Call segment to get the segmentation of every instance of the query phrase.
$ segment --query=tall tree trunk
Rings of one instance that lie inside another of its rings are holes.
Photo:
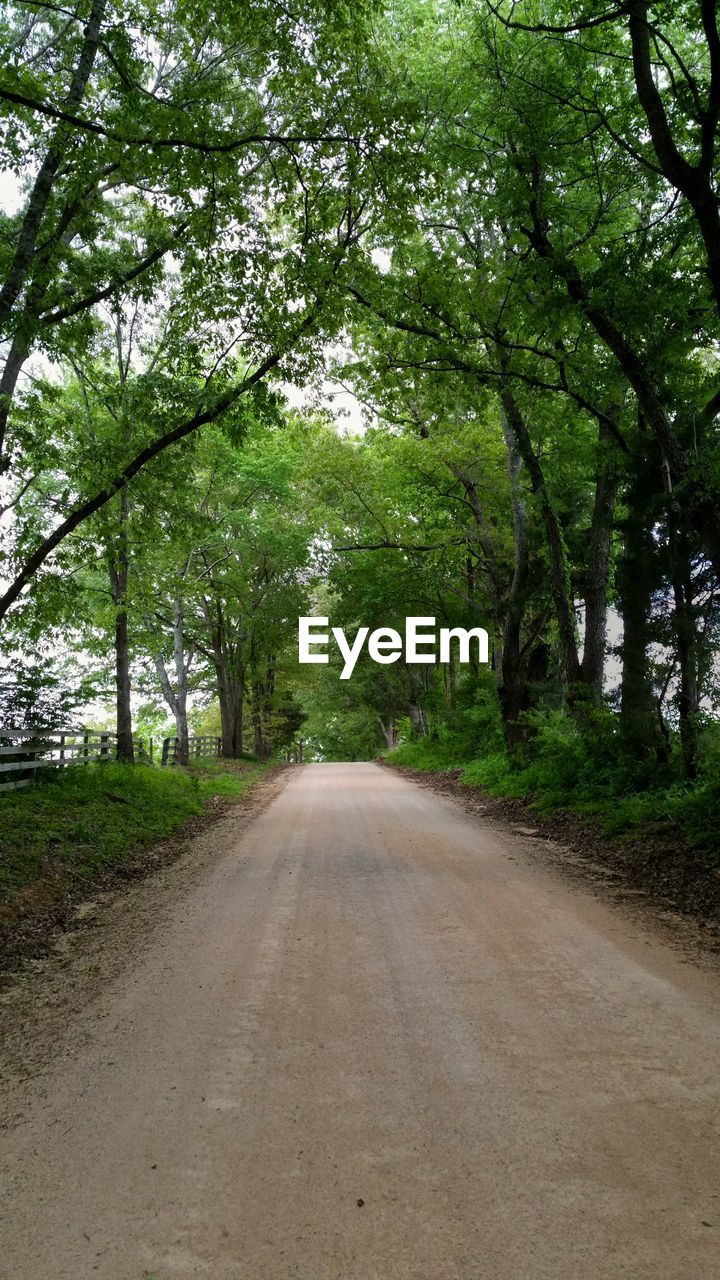
[[[184,620],[181,599],[175,599],[173,644],[176,682],[176,709],[177,763],[186,766],[189,762],[189,736],[187,716],[188,676],[189,664],[186,660],[184,638]]]
[[[203,596],[202,608],[206,626],[210,636],[212,662],[215,672],[221,722],[221,753],[224,758],[237,759],[243,754],[244,704],[246,689],[245,635],[243,620],[236,624],[229,623],[219,599]]]
[[[275,707],[276,657],[274,654],[268,657],[264,686],[263,713],[265,748],[264,759],[269,759],[273,751],[273,715]]]
[[[421,737],[425,737],[427,733],[427,728],[425,716],[422,708],[420,704],[415,702],[411,702],[407,705],[412,726],[419,729]]]
[[[155,665],[163,695],[175,719],[176,731],[176,764],[187,765],[189,761],[189,734],[187,716],[188,674],[192,659],[192,651],[186,661],[183,608],[179,597],[174,600],[173,633],[173,651],[175,674],[175,687],[170,679],[162,652],[158,652],[155,657]]]
[[[221,724],[221,753],[224,758],[233,758],[233,745],[234,727],[230,692],[224,656],[221,649],[213,648],[213,662],[216,678]]]
[[[607,599],[610,568],[610,556],[618,482],[618,471],[615,442],[608,423],[601,422],[599,432],[599,456],[594,505],[590,535],[590,552],[585,588],[585,621],[583,658],[580,669],[580,679],[599,701],[602,695],[604,675],[608,608]],[[612,411],[619,417],[619,411]]]
[[[476,578],[474,561],[472,556],[468,554],[465,561],[466,598],[472,614],[477,609],[476,600]],[[477,646],[471,644],[470,651],[469,672],[474,681],[478,679],[480,669]]]
[[[623,622],[620,730],[626,747],[633,756],[642,759],[655,755],[662,760],[667,760],[668,746],[657,719],[657,710],[648,658],[648,650],[651,639],[649,625],[653,587],[657,576],[654,563],[655,549],[651,531],[654,520],[647,491],[645,459],[636,459],[636,473],[626,497],[628,513],[624,523],[624,547],[618,573],[619,607]]]
[[[508,467],[514,543],[514,558],[513,575],[506,604],[500,670],[500,706],[507,745],[512,752],[519,744],[523,735],[520,716],[530,706],[527,680],[523,669],[521,638],[529,581],[529,549],[526,507],[523,494],[521,476],[522,462],[505,408],[501,403],[500,415],[508,456]]]
[[[268,759],[272,752],[272,745],[269,736],[270,724],[272,713],[275,682],[275,656],[272,655],[257,665],[252,685],[252,718],[254,734],[254,750],[257,757],[262,760]]]
[[[232,717],[232,750],[233,758],[240,758],[244,751],[244,715],[245,693],[245,677],[244,668],[236,669]]]
[[[527,425],[506,379],[501,379],[499,392],[508,427],[512,433],[514,444],[527,470],[533,491],[539,498],[549,557],[551,587],[560,645],[561,664],[564,679],[570,690],[580,680],[580,671],[575,614],[570,587],[566,553],[561,525],[550,496],[541,464],[533,445]]]
[[[115,637],[116,669],[116,712],[117,734],[117,759],[131,764],[134,760],[134,752],[132,731],[131,688],[129,660],[129,645],[128,616],[126,610],[121,610],[116,614]]]
[[[456,708],[457,686],[457,674],[455,653],[452,645],[450,648],[449,659],[445,671],[445,691],[446,703],[450,711],[454,712]]]
[[[111,595],[115,609],[114,643],[116,676],[116,725],[117,741],[116,752],[118,760],[132,763],[134,759],[132,725],[129,632],[127,605],[128,577],[129,573],[127,525],[129,510],[129,498],[124,490],[120,496],[120,528],[108,562]]]
[[[253,729],[254,753],[260,761],[265,758],[265,750],[263,732],[262,701],[262,693],[259,680],[254,680],[252,687],[251,712]]]
[[[670,473],[667,463],[662,462],[666,489],[668,514],[668,549],[674,604],[674,626],[680,677],[678,700],[679,723],[684,770],[689,780],[696,778],[698,747],[696,718],[700,707],[697,673],[697,651],[696,630],[693,606],[693,592],[690,560],[682,525],[682,514],[674,498]]]
[[[261,717],[259,705],[254,703],[253,708],[254,751],[254,753],[258,759],[264,760],[264,748]]]
[[[232,661],[223,646],[213,650],[213,663],[215,668],[221,721],[221,753],[224,758],[237,759],[244,753],[244,726],[245,670],[244,665]]]
[[[228,680],[230,692],[230,706],[232,722],[232,757],[236,759],[242,756],[244,748],[243,740],[244,730],[244,707],[246,691],[245,626],[241,621],[234,636],[233,642],[226,645],[229,652],[228,673]]]

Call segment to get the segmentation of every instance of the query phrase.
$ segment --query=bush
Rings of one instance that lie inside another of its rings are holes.
[[[444,770],[463,767],[468,760],[491,751],[501,751],[503,746],[503,732],[493,674],[484,672],[476,682],[461,685],[458,691],[458,709],[451,713],[427,736],[415,738],[409,716],[398,721],[400,745],[389,755],[393,762],[411,767]]]
[[[693,787],[677,788],[669,798],[669,815],[680,827],[692,847],[713,854],[713,860],[720,865],[720,749],[715,741],[712,748],[703,758],[699,777]]]
[[[446,737],[427,737],[406,742],[393,750],[388,757],[393,763],[419,769],[444,771],[462,766],[462,754],[454,738]]]

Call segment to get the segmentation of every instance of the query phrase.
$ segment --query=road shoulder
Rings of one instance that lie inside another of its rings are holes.
[[[659,931],[665,939],[679,946],[700,965],[720,971],[720,869],[709,869],[705,863],[652,832],[644,840],[613,840],[604,836],[597,826],[564,812],[542,817],[522,800],[497,798],[460,781],[461,770],[439,772],[414,769],[380,760],[380,764],[417,785],[449,798],[469,815],[516,838],[519,851],[532,860],[581,885],[597,897]]]
[[[291,767],[270,768],[239,800],[227,805],[219,804],[171,838],[139,854],[130,872],[88,885],[68,902],[60,920],[50,921],[37,955],[19,955],[4,969],[0,994],[0,1079],[30,1079],[44,1072],[50,1056],[74,1052],[84,1035],[82,1015],[110,982],[140,964],[147,948],[191,890],[226,855],[241,831],[257,818],[281,791],[292,774]]]

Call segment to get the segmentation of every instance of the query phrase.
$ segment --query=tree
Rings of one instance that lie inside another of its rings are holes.
[[[45,9],[28,24],[14,11],[6,25],[7,69],[0,96],[12,109],[4,160],[20,176],[44,155],[26,202],[4,229],[0,301],[10,340],[1,387],[5,482],[21,537],[3,562],[8,584],[0,601],[2,619],[65,539],[100,510],[167,449],[228,412],[276,369],[301,377],[316,349],[318,333],[338,324],[329,300],[332,281],[372,215],[372,183],[386,119],[363,110],[376,73],[370,57],[358,64],[358,50],[368,50],[365,8],[338,13],[325,7],[241,6],[221,18],[200,3],[158,16],[152,7],[139,14],[136,37],[98,0],[84,28]],[[139,439],[119,441],[95,485],[78,486],[63,505],[63,515],[36,544],[21,536],[24,496],[35,483],[36,453],[51,447],[36,411],[28,430],[18,430],[13,409],[20,370],[35,345],[55,359],[76,361],[94,338],[96,307],[109,298],[117,308],[127,297],[163,302],[175,348],[185,345],[197,376],[190,396],[155,399]],[[241,368],[229,359],[241,338],[245,359]]]

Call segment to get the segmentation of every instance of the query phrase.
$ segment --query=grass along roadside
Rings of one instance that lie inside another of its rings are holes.
[[[45,878],[61,885],[89,879],[102,870],[116,866],[142,850],[180,830],[187,821],[208,811],[217,797],[229,802],[240,799],[268,768],[258,762],[233,762],[216,760],[183,768],[165,769],[111,763],[49,771],[35,786],[0,796],[0,925],[5,922],[11,902],[22,891]]]

